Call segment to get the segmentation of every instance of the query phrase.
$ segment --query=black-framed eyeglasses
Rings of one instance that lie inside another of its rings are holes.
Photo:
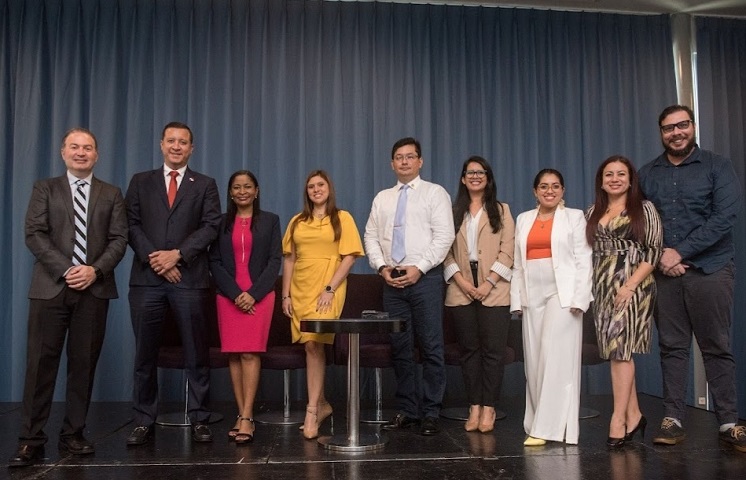
[[[664,125],[660,126],[660,130],[664,133],[672,133],[676,127],[680,130],[684,130],[688,128],[694,122],[691,120],[685,120],[680,122],[671,124]]]
[[[464,172],[465,176],[473,178],[481,178],[485,176],[487,172],[485,171],[487,170],[468,170]]]

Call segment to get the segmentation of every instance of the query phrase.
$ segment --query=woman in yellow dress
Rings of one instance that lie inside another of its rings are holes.
[[[300,332],[300,321],[305,318],[322,319],[335,319],[340,317],[346,296],[346,278],[357,257],[364,256],[360,235],[352,217],[347,211],[337,209],[333,184],[324,170],[315,170],[307,176],[304,209],[290,220],[283,241],[283,268],[282,303],[283,313],[292,319],[292,329],[293,342],[305,343],[308,401],[302,435],[307,439],[317,438],[320,424],[332,413],[332,407],[327,401],[323,391],[326,362],[324,345],[333,343],[335,335]]]

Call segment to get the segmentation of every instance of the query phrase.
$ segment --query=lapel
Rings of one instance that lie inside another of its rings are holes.
[[[554,252],[560,252],[560,242],[563,240],[568,229],[567,209],[558,207],[555,214],[551,237],[551,244],[554,258]]]
[[[175,210],[178,206],[182,199],[193,186],[195,179],[193,174],[188,166],[184,173],[184,176],[179,187],[171,210]],[[168,202],[167,197],[164,197],[166,202],[166,206],[168,206]],[[165,188],[165,181],[164,186]]]
[[[468,233],[467,218],[470,218],[470,214],[467,210],[465,217],[460,226],[459,230],[459,234],[462,238],[464,245],[468,245],[468,241],[467,237]],[[489,226],[489,218],[485,208],[484,207],[480,216],[477,231],[477,238],[479,238],[483,229],[487,226]]]
[[[74,208],[72,198],[72,190],[68,179],[66,173],[60,177],[57,177],[57,184],[61,194],[62,202],[67,213],[70,224],[74,226],[75,222],[74,217]]]
[[[158,197],[167,211],[173,211],[178,205],[186,193],[192,186],[195,180],[193,175],[189,168],[185,169],[184,176],[177,191],[173,206],[170,208],[168,204],[168,195],[165,177],[163,167],[162,167],[153,171],[152,184],[153,191],[158,192]]]
[[[98,200],[102,190],[102,186],[100,181],[94,176],[91,180],[91,183],[89,196],[87,214],[87,221],[88,229],[90,229],[91,223],[92,213],[97,204],[97,200]]]
[[[527,245],[527,238],[532,226],[535,221],[538,214],[538,208],[534,208],[534,209],[528,212],[523,219],[520,231],[520,240],[517,244],[520,246],[522,259],[525,261],[526,259]]]

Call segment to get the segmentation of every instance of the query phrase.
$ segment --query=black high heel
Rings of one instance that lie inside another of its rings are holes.
[[[234,442],[239,445],[247,444],[253,442],[254,438],[254,430],[250,433],[242,433],[239,431],[234,438]],[[239,417],[239,421],[245,421],[249,422],[254,427],[254,419],[249,417]]]
[[[625,441],[632,441],[634,437],[638,430],[641,432],[641,439],[644,440],[644,436],[647,423],[646,417],[642,414],[637,426],[632,430],[627,433],[624,438]]]
[[[626,434],[625,437],[620,438],[608,437],[606,442],[608,447],[612,449],[620,448],[624,446],[626,441]]]

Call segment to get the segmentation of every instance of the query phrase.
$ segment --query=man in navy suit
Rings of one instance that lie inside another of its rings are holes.
[[[113,271],[126,251],[127,221],[121,190],[92,176],[98,158],[97,143],[92,131],[82,128],[74,128],[66,133],[62,140],[61,154],[67,168],[66,175],[35,182],[25,220],[26,245],[35,257],[29,295],[29,307],[26,374],[18,449],[8,462],[11,467],[27,466],[41,458],[47,437],[43,430],[49,416],[62,349],[67,338],[67,385],[65,415],[59,437],[59,448],[77,456],[94,453],[94,446],[83,435],[94,380],[95,370],[104,339],[109,300],[118,297]]]
[[[208,247],[216,237],[221,215],[218,191],[214,179],[190,170],[187,165],[193,151],[193,136],[189,127],[183,123],[171,122],[164,127],[160,145],[164,160],[164,167],[134,175],[125,196],[129,225],[129,242],[134,252],[130,281],[129,303],[136,344],[133,397],[136,426],[127,439],[127,445],[140,445],[148,442],[154,431],[153,427],[157,414],[157,362],[163,320],[168,308],[172,312],[180,332],[184,353],[185,369],[189,385],[187,408],[192,430],[192,439],[197,442],[212,442],[212,433],[207,425],[210,415],[207,405],[209,385],[209,338],[206,311],[209,293]]]

